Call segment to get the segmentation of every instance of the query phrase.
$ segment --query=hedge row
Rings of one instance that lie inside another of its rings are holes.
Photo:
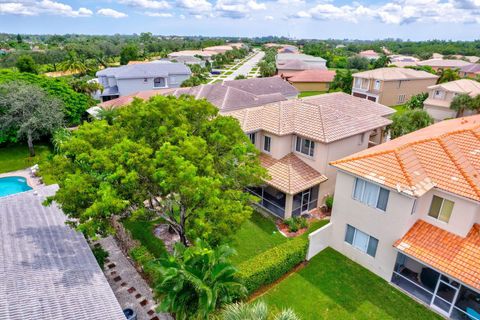
[[[264,285],[272,283],[294,268],[296,266],[305,260],[308,248],[308,239],[304,237],[298,237],[272,248],[250,259],[243,262],[237,266],[239,270],[237,274],[238,279],[243,282],[249,293],[252,293]]]

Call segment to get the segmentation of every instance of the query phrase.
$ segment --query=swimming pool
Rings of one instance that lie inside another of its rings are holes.
[[[21,192],[27,191],[32,189],[27,183],[25,178],[23,177],[18,176],[14,176],[12,177],[8,177],[0,178],[0,197],[1,197]]]

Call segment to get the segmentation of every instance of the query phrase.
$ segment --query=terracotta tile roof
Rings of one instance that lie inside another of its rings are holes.
[[[379,54],[373,50],[367,50],[359,52],[359,55],[365,57],[379,57]]]
[[[362,72],[354,73],[352,77],[357,77],[361,78],[381,80],[387,81],[402,80],[429,79],[436,79],[439,77],[428,72],[415,70],[414,69],[395,67],[387,67],[385,68],[380,68]]]
[[[306,82],[332,82],[334,78],[336,73],[335,71],[314,69],[315,70],[306,70],[291,74],[287,73],[282,74],[282,77],[291,83]]]
[[[311,167],[292,153],[289,154],[278,160],[273,158],[266,154],[262,153],[260,159],[262,166],[266,168],[271,179],[264,181],[268,184],[279,190],[288,194],[295,194],[318,184],[327,180],[326,177]]]
[[[398,240],[394,245],[398,250],[425,263],[433,268],[454,278],[475,289],[480,289],[480,225],[475,223],[465,238],[461,237],[430,224],[422,220],[418,220],[402,239]]]
[[[328,143],[388,125],[391,121],[383,117],[392,114],[394,110],[380,104],[343,93],[336,93],[326,94],[300,99],[287,100],[252,108],[238,110],[224,113],[238,119],[245,133],[261,130],[280,136],[284,135],[295,134],[324,143]]]
[[[409,195],[420,196],[434,187],[480,202],[480,115],[473,116],[443,121],[422,129],[331,163],[334,166],[340,169],[379,183]]]

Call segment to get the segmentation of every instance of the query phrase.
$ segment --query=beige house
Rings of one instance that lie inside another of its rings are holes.
[[[318,207],[323,201],[325,196],[333,192],[335,183],[335,169],[327,164],[332,161],[367,148],[371,145],[383,142],[385,138],[384,129],[391,122],[387,117],[395,112],[394,110],[379,104],[342,93],[333,93],[306,98],[288,100],[256,107],[240,109],[222,114],[232,116],[239,120],[241,127],[261,152],[260,161],[267,170],[270,176],[263,187],[251,188],[250,191],[261,199],[259,205],[271,213],[281,218],[288,218],[306,213]]]
[[[366,99],[389,106],[393,106],[405,103],[414,95],[427,91],[428,87],[436,83],[438,76],[432,74],[424,71],[419,71],[406,68],[388,67],[390,68],[382,68],[361,72],[353,74],[353,78],[352,95],[358,97]]]
[[[332,247],[444,316],[453,319],[480,319],[480,115],[443,121],[415,132],[333,162],[333,166],[338,169],[335,192],[335,201],[330,224],[310,235],[309,259],[328,245]]]
[[[424,108],[436,122],[450,118],[456,118],[456,110],[450,109],[450,105],[455,96],[461,94],[467,94],[474,97],[480,94],[480,83],[476,81],[467,79],[462,79],[428,87],[429,96],[424,102]],[[466,110],[463,115],[470,115],[474,113],[473,111]]]

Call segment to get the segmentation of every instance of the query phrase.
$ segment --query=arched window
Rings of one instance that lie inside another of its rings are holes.
[[[165,78],[159,77],[155,78],[154,79],[154,87],[157,88],[162,88],[166,86],[166,83]]]

